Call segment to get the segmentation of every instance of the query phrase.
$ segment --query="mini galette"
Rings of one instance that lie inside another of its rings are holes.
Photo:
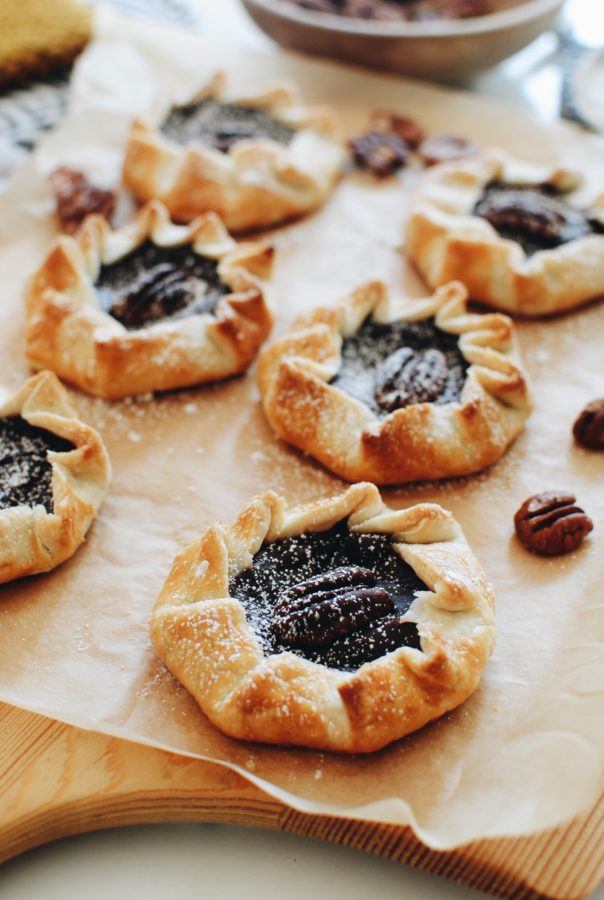
[[[163,391],[217,380],[245,371],[270,331],[273,318],[265,295],[264,280],[270,273],[273,251],[268,245],[259,243],[236,244],[215,214],[209,212],[187,226],[174,226],[164,206],[155,201],[142,209],[132,223],[114,232],[100,216],[90,216],[75,236],[60,237],[31,283],[27,305],[26,353],[33,366],[48,368],[88,393],[112,399],[153,391]]]
[[[571,309],[604,293],[604,194],[587,207],[577,194],[581,178],[570,170],[539,167],[491,153],[467,160],[435,167],[423,177],[414,199],[406,230],[406,253],[431,288],[457,278],[464,281],[472,298],[494,308],[525,316],[541,316]]]
[[[313,456],[346,480],[388,484],[461,475],[477,471],[495,462],[521,431],[532,406],[526,378],[518,357],[512,320],[500,313],[474,314],[467,311],[467,290],[458,281],[442,287],[431,298],[394,300],[380,281],[362,286],[333,307],[320,307],[297,320],[288,334],[266,347],[259,357],[258,380],[265,412],[274,431],[287,442]]]
[[[70,557],[81,544],[105,497],[110,477],[110,465],[102,439],[96,431],[79,420],[61,383],[51,372],[42,372],[27,380],[14,395],[0,394],[0,583],[51,570]]]
[[[193,696],[209,719],[226,734],[241,739],[356,753],[373,751],[417,729],[463,702],[476,688],[494,645],[494,595],[454,518],[440,506],[428,502],[397,511],[385,506],[375,485],[357,483],[335,498],[292,509],[272,491],[251,500],[231,527],[215,524],[177,557],[152,614],[151,635],[159,656]]]
[[[161,122],[137,120],[133,123],[126,150],[123,172],[125,184],[139,200],[161,199],[176,220],[187,222],[209,209],[217,212],[230,230],[239,231],[270,226],[310,213],[324,202],[338,178],[345,156],[344,148],[337,139],[332,114],[324,108],[305,106],[296,88],[288,83],[278,83],[255,92],[230,92],[225,90],[224,79],[220,73],[183,105],[174,106]]]

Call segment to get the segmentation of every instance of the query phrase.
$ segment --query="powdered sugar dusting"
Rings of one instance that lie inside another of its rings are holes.
[[[343,342],[341,367],[331,383],[362,401],[378,416],[383,417],[389,412],[376,402],[376,389],[381,366],[394,353],[402,348],[407,347],[416,352],[431,349],[441,350],[447,363],[446,380],[442,391],[433,402],[443,404],[459,400],[465,379],[468,366],[458,347],[458,338],[437,328],[432,318],[421,322],[384,324],[368,321],[353,335]]]
[[[387,536],[375,534],[351,534],[344,522],[324,532],[310,532],[264,545],[254,559],[253,566],[244,570],[230,580],[230,594],[240,600],[246,611],[247,620],[261,641],[266,652],[272,654],[293,649],[279,643],[272,629],[273,609],[278,598],[284,591],[315,575],[324,573],[341,566],[364,566],[372,570],[376,578],[376,586],[386,589],[392,595],[398,615],[404,613],[411,604],[416,591],[425,589],[425,585],[391,548]],[[294,649],[297,654],[327,665],[336,665],[331,646],[315,650]],[[371,658],[372,648],[369,639],[366,661]],[[344,663],[340,662],[338,668],[350,668]]]

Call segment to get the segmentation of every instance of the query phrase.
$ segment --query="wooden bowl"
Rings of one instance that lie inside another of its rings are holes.
[[[564,0],[495,0],[497,11],[487,15],[467,19],[424,22],[385,22],[364,20],[308,10],[286,0],[241,0],[250,16],[267,34],[284,47],[301,52],[434,80],[459,79],[492,66],[526,46],[544,31],[552,27]]]

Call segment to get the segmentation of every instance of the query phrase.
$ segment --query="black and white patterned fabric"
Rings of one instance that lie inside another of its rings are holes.
[[[186,0],[103,0],[104,3],[111,5],[126,15],[148,21],[162,21],[189,28],[199,29],[200,17],[196,12],[193,5]]]
[[[35,145],[41,134],[54,127],[63,115],[67,107],[68,95],[68,81],[66,77],[56,77],[42,82],[31,82],[12,90],[0,92],[0,188],[2,188],[12,171]]]
[[[67,96],[68,82],[66,77],[46,79],[44,83],[33,82],[0,95],[0,138],[9,141],[27,150],[32,148],[39,133],[53,127],[65,111],[67,104]]]

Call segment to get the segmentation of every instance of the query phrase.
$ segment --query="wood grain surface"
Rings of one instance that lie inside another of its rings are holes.
[[[42,843],[87,831],[126,825],[177,822],[219,822],[276,829],[325,840],[411,865],[504,898],[553,898],[565,900],[588,897],[604,879],[604,794],[592,809],[566,826],[524,838],[480,841],[451,852],[435,852],[422,845],[408,828],[303,814],[280,803],[224,767],[74,727],[6,704],[0,704],[0,860],[4,861]]]

